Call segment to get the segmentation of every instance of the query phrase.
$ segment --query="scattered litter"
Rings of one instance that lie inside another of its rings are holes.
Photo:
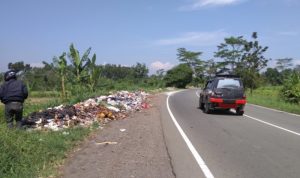
[[[120,129],[121,133],[122,132],[126,131],[126,129]]]
[[[65,106],[62,105],[41,111],[31,113],[24,119],[24,123],[29,129],[44,130],[44,129],[49,130],[57,131],[66,128],[70,128],[76,126],[83,126],[87,127],[91,125],[96,122],[103,124],[110,122],[112,120],[123,119],[127,117],[132,112],[139,111],[143,109],[147,109],[151,106],[147,102],[147,98],[149,94],[143,91],[130,92],[126,91],[121,91],[116,93],[112,93],[107,96],[100,96],[95,98],[91,98],[85,101],[77,103],[73,105],[69,105]]]
[[[148,103],[142,103],[142,105],[141,105],[143,109],[149,109],[150,107]]]
[[[113,106],[107,106],[108,109],[116,112],[120,112],[120,109],[117,108]]]
[[[69,132],[64,132],[66,131],[62,132],[63,135],[69,135]]]
[[[96,143],[96,145],[113,145],[118,143],[116,142],[111,142],[108,141],[104,142]]]

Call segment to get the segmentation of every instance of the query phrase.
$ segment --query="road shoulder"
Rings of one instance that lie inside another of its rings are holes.
[[[138,112],[123,120],[114,121],[110,123],[102,130],[93,137],[84,142],[81,147],[69,155],[62,169],[62,177],[82,178],[83,177],[137,177],[162,177],[166,178],[174,176],[165,143],[160,118],[160,103],[162,95],[153,95],[150,100],[152,105],[150,109]],[[103,142],[107,142],[107,144],[103,144]]]

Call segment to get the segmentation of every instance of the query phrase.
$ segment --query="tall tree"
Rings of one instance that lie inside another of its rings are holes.
[[[272,86],[281,85],[283,83],[281,73],[275,68],[267,68],[267,69],[263,74],[263,75],[269,84],[274,85]]]
[[[146,78],[148,75],[149,70],[148,69],[145,64],[138,63],[133,67],[134,71],[134,77],[138,79],[142,78]]]
[[[180,48],[178,49],[177,50],[177,57],[179,61],[186,64],[191,68],[193,76],[193,85],[197,85],[203,81],[205,68],[204,61],[200,59],[200,57],[202,54],[202,52],[197,52],[189,51],[184,48]]]
[[[276,68],[280,71],[282,71],[286,69],[291,68],[293,65],[293,58],[279,58],[281,59],[276,59],[277,63],[276,61]]]
[[[216,53],[215,51],[215,56],[224,60],[224,61],[220,63],[225,67],[229,67],[232,71],[235,71],[239,63],[241,63],[241,59],[244,51],[244,47],[246,43],[246,40],[242,37],[244,36],[241,36],[237,37],[233,37],[225,38],[224,40],[225,42],[220,44],[218,47],[218,51]]]
[[[242,57],[242,61],[241,62],[239,66],[238,64],[238,73],[243,77],[246,87],[250,87],[251,95],[254,88],[257,87],[257,83],[259,76],[259,71],[265,67],[267,66],[268,59],[265,58],[264,53],[267,51],[268,47],[266,46],[264,47],[260,45],[257,39],[257,32],[253,32],[252,37],[252,41],[248,41],[244,46],[245,51]]]
[[[219,68],[220,69],[224,67],[224,63],[222,62],[215,62],[214,59],[210,59],[210,60],[205,61],[205,75],[209,77],[210,77],[214,76],[217,72]]]

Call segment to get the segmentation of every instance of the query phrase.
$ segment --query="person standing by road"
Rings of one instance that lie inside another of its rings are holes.
[[[7,71],[4,75],[4,78],[5,82],[1,85],[0,90],[0,96],[1,102],[5,104],[5,118],[7,123],[7,127],[9,128],[13,128],[14,126],[14,118],[16,122],[16,128],[20,128],[22,127],[23,107],[23,103],[25,99],[27,99],[28,95],[28,91],[26,86],[21,80],[17,80],[16,72],[12,70],[9,70],[11,71]]]

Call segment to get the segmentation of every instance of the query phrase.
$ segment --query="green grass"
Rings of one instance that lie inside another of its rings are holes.
[[[46,177],[55,176],[56,171],[54,171],[55,167],[59,165],[66,156],[66,152],[70,150],[78,141],[83,139],[90,133],[90,129],[82,128],[69,129],[62,131],[55,132],[33,131],[31,132],[15,130],[11,130],[7,129],[5,125],[1,124],[0,127],[0,173],[0,177]]]
[[[32,131],[30,132],[22,130],[13,130],[7,129],[3,116],[4,116],[4,106],[0,107],[1,120],[0,129],[0,177],[26,177],[49,177],[57,173],[55,167],[60,164],[65,157],[66,153],[72,148],[81,140],[85,138],[91,131],[89,128],[74,128],[56,132],[52,131]],[[34,111],[57,105],[59,103],[58,99],[51,102],[40,104],[34,104],[26,103],[24,111],[25,115]],[[65,136],[63,132],[69,133]]]
[[[258,105],[263,106],[270,108],[277,109],[283,111],[289,112],[291,113],[300,114],[300,105],[291,103],[289,103],[281,99],[280,96],[279,97],[281,87],[276,87],[272,86],[274,87],[262,87],[253,91],[252,96],[249,91],[248,93],[247,91],[247,101],[250,103]]]

